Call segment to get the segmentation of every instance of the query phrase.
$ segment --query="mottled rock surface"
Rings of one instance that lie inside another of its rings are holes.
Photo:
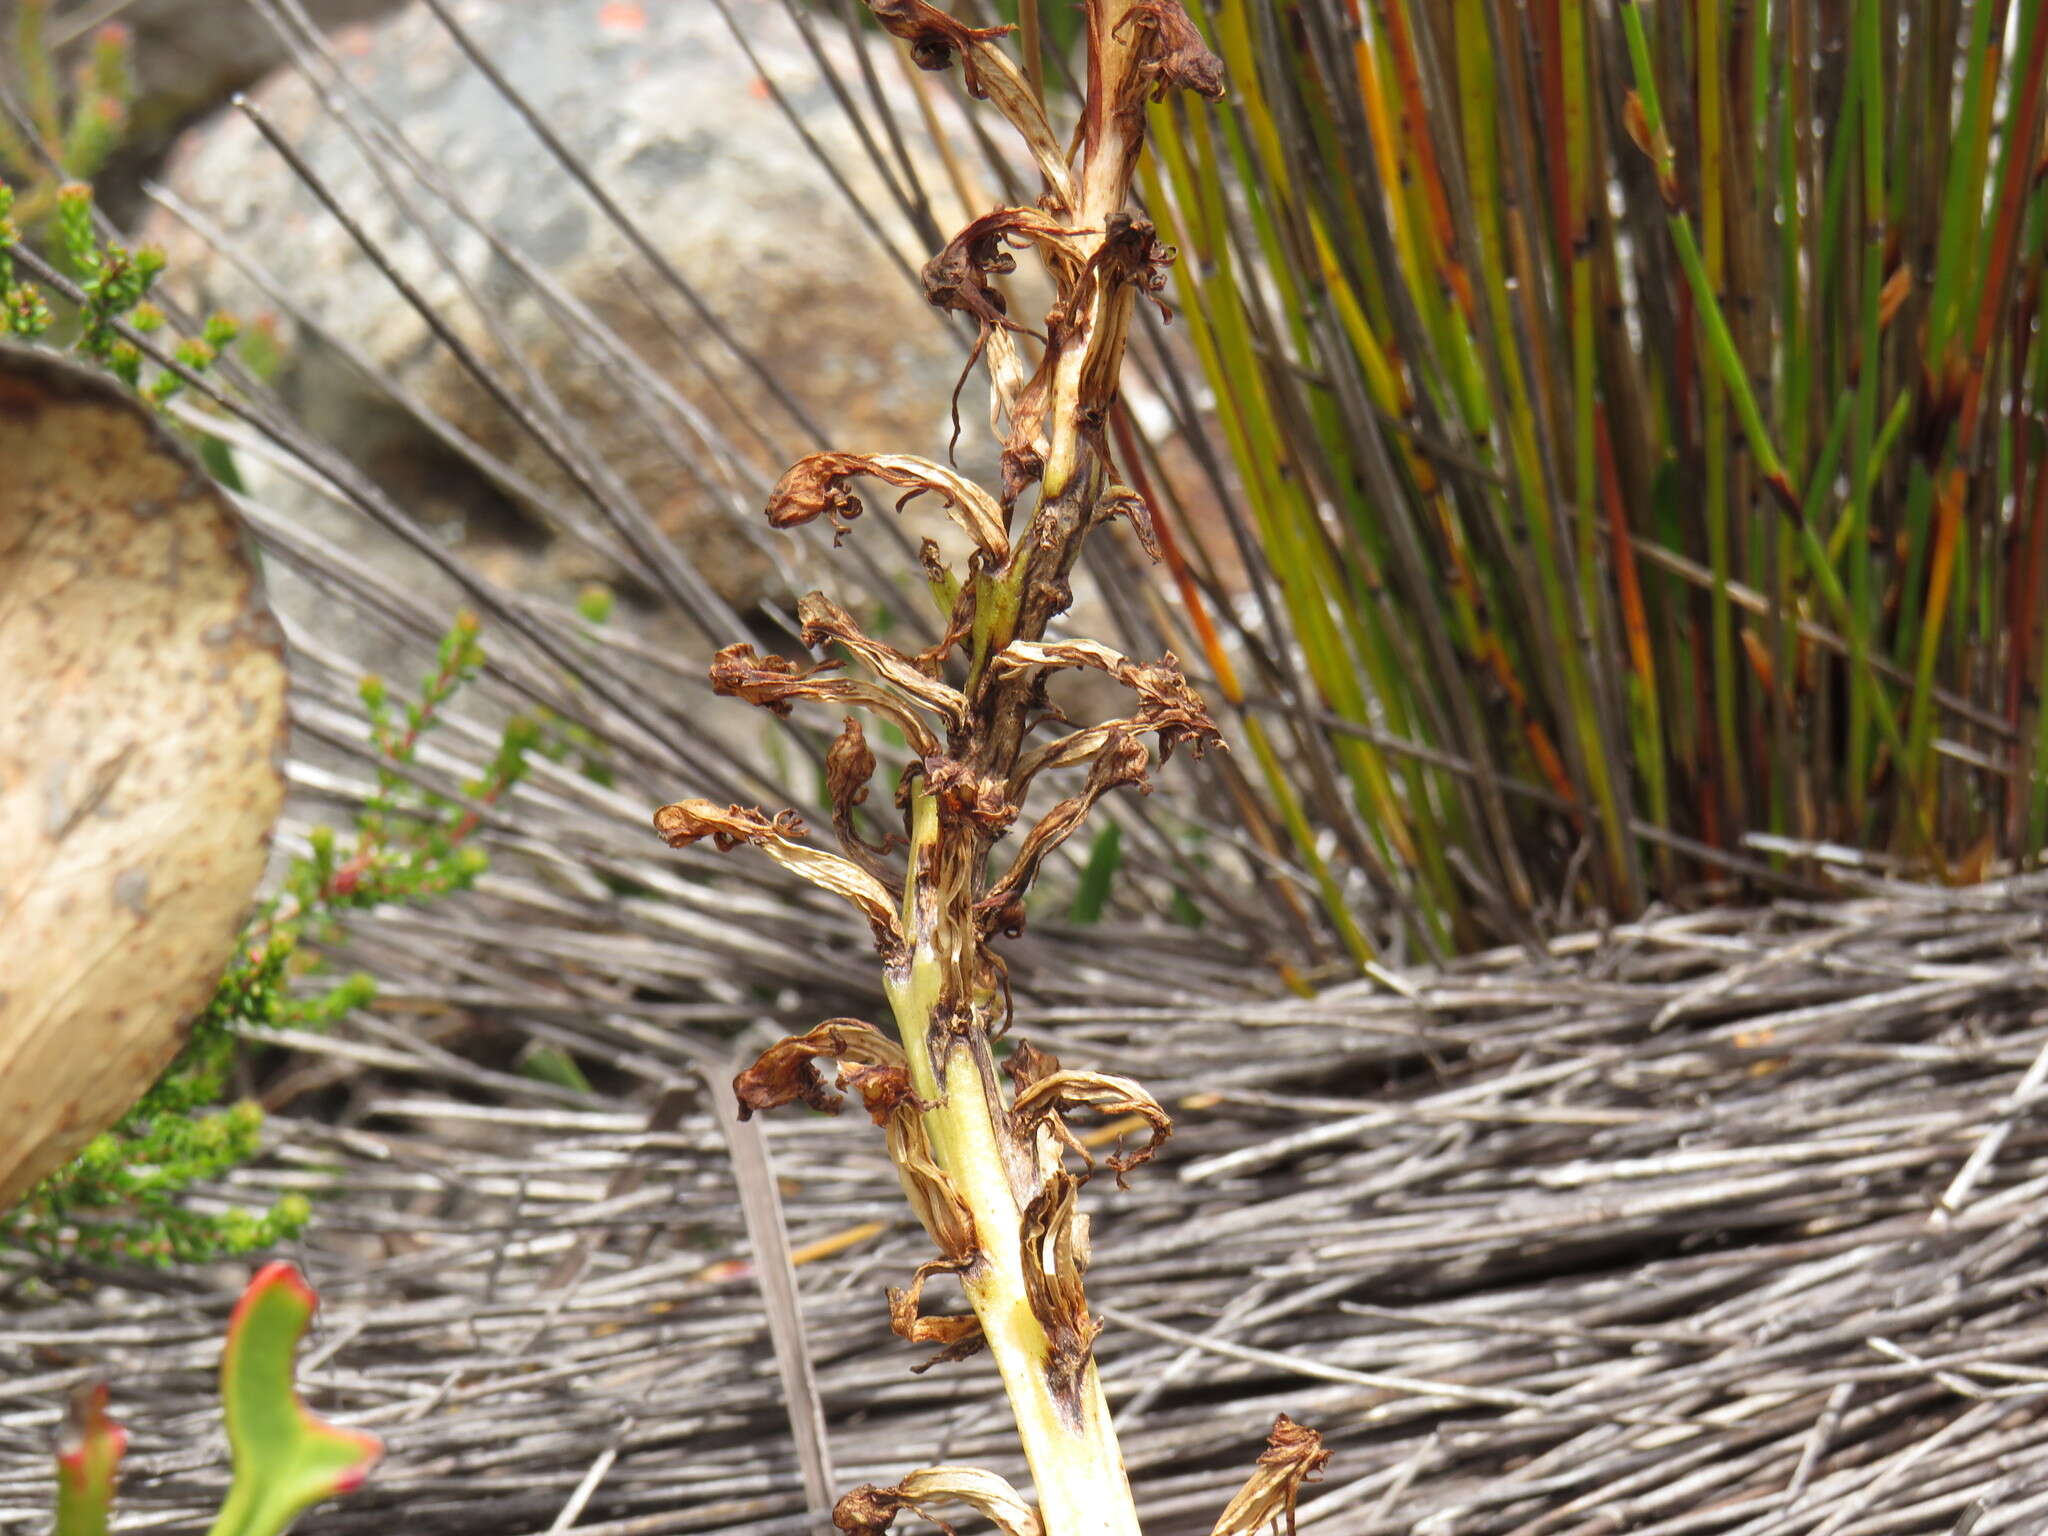
[[[891,231],[904,228],[779,0],[731,0],[762,67],[750,63],[709,0],[644,5],[592,0],[470,0],[455,7],[479,44],[746,346],[771,364],[832,445],[938,453],[963,350],[861,223],[771,98],[764,70]],[[608,322],[743,450],[750,470],[773,477],[783,458],[811,446],[762,385],[737,363],[567,175],[425,8],[414,4],[377,25],[341,31],[334,45],[365,92],[492,227]],[[575,416],[597,452],[724,594],[742,608],[779,588],[762,547],[684,473],[673,451],[632,407],[633,383],[592,359],[488,241],[400,171],[401,202],[302,78],[281,72],[254,91],[253,101],[456,332],[519,389],[477,310],[434,253],[439,244]],[[565,477],[472,379],[248,120],[230,110],[185,137],[168,161],[167,184],[221,228],[228,245],[280,281],[293,304],[321,320],[465,434],[554,494],[572,497]],[[285,316],[280,324],[289,359],[280,383],[310,427],[339,443],[413,507],[437,509],[445,530],[503,580],[554,593],[611,573],[539,534],[531,509],[486,489],[400,409]],[[170,247],[172,292],[254,318],[281,308],[204,242],[159,212],[147,233]],[[715,390],[685,355],[705,355],[721,381]],[[651,318],[638,294],[655,295],[662,318]],[[926,253],[905,242],[900,254],[914,266]]]

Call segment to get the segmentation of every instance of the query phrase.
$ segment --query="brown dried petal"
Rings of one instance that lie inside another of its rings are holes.
[[[884,1536],[896,1516],[905,1509],[907,1501],[893,1489],[885,1489],[872,1484],[863,1484],[844,1495],[836,1503],[833,1512],[833,1525],[850,1536]]]
[[[1133,26],[1144,28],[1148,36],[1139,70],[1141,77],[1152,85],[1154,102],[1162,101],[1170,88],[1190,89],[1212,101],[1220,101],[1226,93],[1222,61],[1210,50],[1178,0],[1139,0],[1119,25],[1119,30]]]
[[[1029,1041],[1019,1040],[1003,1064],[1004,1071],[1009,1077],[1016,1092],[1021,1095],[1034,1084],[1060,1071],[1060,1060],[1051,1053],[1035,1046]]]
[[[795,700],[822,697],[812,680],[823,668],[817,665],[803,666],[778,655],[760,656],[751,644],[742,642],[726,646],[716,653],[708,670],[714,692],[722,696],[736,697],[786,718]]]
[[[1197,756],[1221,742],[1220,732],[1180,670],[1177,658],[1169,652],[1153,663],[1134,663],[1109,647],[1091,640],[1015,642],[994,658],[993,667],[1003,673],[1029,666],[1092,668],[1106,672],[1138,694],[1140,712],[1131,720],[1112,723],[1131,730],[1152,731],[1160,737],[1162,761],[1180,744],[1187,743]],[[1014,791],[1045,767],[1091,759],[1101,748],[1111,727],[1098,726],[1044,746],[1025,758],[1013,779]]]
[[[1028,329],[1009,318],[1003,294],[987,282],[987,274],[1012,272],[1016,263],[1009,246],[1036,242],[1054,260],[1078,265],[1073,238],[1064,225],[1035,208],[1005,207],[977,217],[958,232],[922,269],[921,280],[926,299],[937,307],[968,314],[985,326],[1020,332]]]
[[[733,805],[722,808],[710,800],[695,798],[661,807],[654,814],[655,829],[671,847],[684,848],[708,836],[720,852],[774,837],[794,838],[803,836],[806,829],[800,817],[792,810],[781,811],[772,821],[757,809]]]
[[[870,11],[887,32],[910,44],[914,61],[925,70],[941,70],[951,67],[956,52],[965,56],[970,71],[980,45],[988,44],[1015,29],[1009,26],[982,28],[971,27],[924,0],[867,0]],[[968,80],[969,90],[979,98],[984,95],[970,72]]]
[[[803,834],[803,825],[793,812],[784,811],[771,821],[758,810],[737,806],[720,807],[709,800],[692,799],[658,808],[653,819],[656,830],[671,846],[681,848],[709,836],[722,852],[744,842],[753,845],[788,870],[853,904],[869,921],[877,949],[885,961],[892,961],[905,950],[893,894],[875,877],[843,857],[790,840]]]
[[[874,1123],[886,1126],[898,1111],[906,1108],[921,1112],[939,1107],[915,1095],[906,1068],[891,1066],[871,1066],[848,1063],[840,1067],[840,1079],[843,1086],[860,1094],[864,1105]]]
[[[877,764],[872,749],[868,746],[863,729],[855,716],[845,716],[843,722],[843,730],[827,751],[826,774],[828,794],[836,810],[849,816],[852,810],[866,801],[870,793],[869,784]]]
[[[1148,1140],[1134,1152],[1113,1154],[1107,1161],[1122,1189],[1126,1172],[1149,1160],[1174,1130],[1170,1117],[1143,1087],[1131,1079],[1117,1075],[1075,1071],[1055,1071],[1019,1093],[1011,1112],[1015,1123],[1027,1135],[1041,1127],[1092,1164],[1092,1159],[1065,1127],[1065,1115],[1076,1109],[1089,1108],[1107,1117],[1134,1115],[1143,1117],[1151,1128]]]
[[[818,453],[798,461],[785,472],[771,492],[767,508],[768,520],[776,528],[790,528],[825,516],[837,534],[842,534],[851,520],[860,516],[864,509],[862,502],[847,489],[844,481],[861,472],[858,455],[838,453]]]
[[[1303,1483],[1318,1479],[1331,1454],[1323,1445],[1320,1433],[1294,1421],[1284,1414],[1277,1415],[1266,1449],[1261,1453],[1253,1476],[1228,1505],[1212,1531],[1212,1536],[1255,1536],[1284,1520],[1288,1536],[1296,1532],[1296,1503]]]
[[[926,756],[921,763],[927,785],[938,803],[941,816],[967,822],[994,836],[1006,831],[1018,816],[1018,807],[1007,797],[1004,781],[992,776],[979,776],[961,762],[937,753]]]
[[[942,1352],[912,1369],[918,1374],[945,1360],[957,1360],[977,1351],[982,1345],[980,1321],[972,1314],[925,1316],[920,1311],[923,1286],[934,1273],[959,1274],[972,1263],[972,1259],[944,1258],[923,1263],[914,1273],[910,1285],[905,1289],[889,1288],[888,1301],[892,1331],[909,1343],[942,1345]]]
[[[904,1070],[906,1061],[902,1048],[870,1024],[854,1019],[831,1019],[802,1036],[786,1038],[767,1049],[733,1081],[741,1119],[798,1100],[823,1113],[837,1114],[844,1100],[826,1084],[817,1064],[820,1057],[863,1065],[847,1068],[842,1077],[855,1070]]]
[[[1121,212],[1109,221],[1104,240],[1090,260],[1101,269],[1102,280],[1109,284],[1129,284],[1153,296],[1163,291],[1168,281],[1167,270],[1177,258],[1177,249],[1158,241],[1154,224],[1140,216]],[[1162,311],[1171,319],[1171,311],[1161,304]]]
[[[854,821],[854,811],[868,800],[876,760],[857,717],[845,716],[841,734],[835,738],[826,755],[826,780],[828,797],[832,805],[834,830],[846,854],[894,891],[900,877],[882,861],[901,841],[894,833],[885,834],[879,845],[865,841]]]
[[[1082,263],[1067,227],[1035,208],[1005,207],[976,218],[955,235],[922,269],[921,282],[926,299],[934,306],[972,316],[979,327],[976,342],[955,385],[952,398],[953,443],[960,434],[959,397],[976,364],[986,356],[992,387],[991,429],[1000,433],[1002,413],[1012,412],[1027,379],[1012,333],[1037,334],[1010,318],[1004,294],[989,281],[989,275],[1013,272],[1017,263],[1009,247],[1036,242],[1063,288]],[[1010,505],[1015,498],[1006,494],[1003,504]]]
[[[725,647],[716,654],[708,672],[715,694],[736,697],[786,717],[794,701],[805,700],[858,704],[886,715],[902,728],[912,746],[920,752],[936,749],[936,740],[928,725],[915,709],[895,695],[868,683],[823,675],[840,665],[835,661],[802,666],[778,655],[758,656],[752,645],[743,642]]]
[[[924,0],[866,0],[870,10],[885,29],[910,44],[913,60],[928,71],[949,67],[956,52],[961,56],[963,83],[972,96],[991,101],[1024,137],[1053,195],[1062,207],[1074,206],[1073,184],[1062,146],[1047,119],[1042,105],[1020,70],[996,44],[1010,27],[971,28]]]
[[[909,492],[904,499],[930,491],[943,498],[948,514],[995,562],[1008,558],[1009,542],[1002,509],[989,494],[957,472],[926,459],[910,455],[828,452],[809,455],[788,469],[771,493],[766,513],[772,525],[784,529],[826,516],[838,531],[863,510],[861,501],[846,489],[846,481],[863,474]]]

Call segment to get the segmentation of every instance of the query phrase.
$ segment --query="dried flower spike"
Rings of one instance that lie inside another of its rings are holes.
[[[1221,746],[1218,730],[1171,656],[1141,664],[1092,639],[1048,639],[1085,537],[1122,516],[1151,551],[1151,513],[1119,475],[1106,441],[1134,305],[1159,293],[1174,254],[1125,204],[1144,133],[1144,99],[1177,87],[1220,96],[1221,68],[1176,0],[1088,0],[1089,87],[1070,159],[994,29],[971,28],[922,0],[867,0],[874,15],[928,69],[960,63],[966,89],[998,107],[1029,145],[1045,182],[1035,208],[999,208],[973,221],[925,266],[926,297],[979,326],[973,360],[988,369],[1004,479],[999,496],[938,463],[905,454],[825,452],[798,461],[773,489],[766,514],[777,528],[825,520],[839,536],[862,513],[856,478],[939,498],[972,547],[956,572],[926,540],[921,569],[945,625],[940,643],[912,657],[866,634],[852,615],[819,592],[799,603],[803,643],[828,654],[816,661],[760,655],[743,643],[720,652],[711,669],[715,689],[783,715],[805,700],[877,714],[896,726],[911,750],[895,801],[902,820],[875,841],[861,832],[877,761],[856,715],[847,715],[826,759],[837,855],[807,846],[795,816],[688,799],[656,812],[656,827],[672,845],[750,846],[852,902],[871,924],[899,1039],[858,1021],[835,1020],[771,1048],[734,1083],[744,1114],[795,1101],[834,1113],[852,1090],[883,1130],[909,1200],[939,1252],[888,1297],[895,1332],[941,1351],[926,1366],[987,1349],[1001,1373],[1037,1490],[1037,1509],[989,1472],[939,1467],[845,1495],[833,1518],[849,1536],[877,1536],[902,1512],[924,1516],[946,1499],[967,1504],[1010,1536],[1138,1536],[1136,1512],[1097,1374],[1084,1280],[1090,1245],[1079,1199],[1097,1163],[1068,1120],[1077,1110],[1138,1121],[1146,1138],[1106,1157],[1118,1185],[1172,1133],[1168,1114],[1137,1082],[1110,1073],[1071,1071],[1025,1042],[1013,1047],[1007,1092],[992,1047],[1012,1024],[1005,966],[993,946],[1024,923],[1024,900],[1046,860],[1115,788],[1148,789],[1153,755]],[[1128,714],[1039,741],[1048,675],[1066,667],[1101,671],[1132,691]],[[1040,258],[1056,292],[1039,328],[1022,324],[998,283],[1025,250]],[[1006,867],[993,859],[1041,774],[1085,769],[1083,781],[1027,825]],[[1262,1487],[1231,1507],[1279,1513],[1312,1466],[1261,1462]],[[963,1291],[972,1313],[927,1309],[926,1284],[944,1278]]]

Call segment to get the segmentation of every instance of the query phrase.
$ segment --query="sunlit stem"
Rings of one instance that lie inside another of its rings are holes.
[[[973,952],[975,918],[965,889],[951,901],[932,901],[917,872],[939,865],[940,824],[935,800],[921,788],[913,790],[909,884],[903,923],[912,948],[907,963],[888,972],[885,983],[905,1047],[913,1089],[936,1106],[923,1116],[934,1158],[971,1212],[977,1254],[961,1280],[1003,1381],[1034,1481],[1044,1536],[1137,1536],[1140,1530],[1123,1462],[1093,1362],[1087,1366],[1074,1401],[1061,1401],[1048,1378],[1050,1346],[1026,1291],[1020,1179],[1028,1190],[1036,1184],[1035,1156],[1011,1132],[989,1038],[990,1017],[977,1002],[969,1030],[948,1036],[941,1001],[948,956]],[[933,1059],[933,1041],[943,1041],[943,1059]]]

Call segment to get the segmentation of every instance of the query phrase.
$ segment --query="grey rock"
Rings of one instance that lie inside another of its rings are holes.
[[[963,346],[904,278],[790,127],[710,0],[601,5],[595,0],[464,1],[455,8],[484,50],[750,350],[770,363],[834,447],[941,453]],[[761,486],[809,442],[569,179],[424,6],[411,5],[378,25],[339,33],[335,48],[364,92],[492,228],[602,318],[744,453],[742,487],[722,500],[698,488],[665,438],[632,408],[632,381],[597,362],[485,238],[387,161],[408,202],[393,199],[373,165],[301,76],[279,72],[251,98],[446,323],[519,389],[478,308],[435,254],[438,245],[570,411],[593,450],[727,598],[741,608],[783,589],[763,534],[730,515],[736,495],[757,506]],[[564,475],[468,374],[245,118],[229,110],[186,136],[168,159],[165,182],[288,297],[456,428],[554,497],[574,499]],[[489,490],[401,408],[298,326],[232,261],[179,221],[159,211],[144,232],[170,250],[170,292],[191,305],[277,319],[288,362],[279,383],[307,424],[346,450],[500,580],[560,595],[584,580],[618,574],[538,530],[531,505]],[[763,66],[865,200],[897,217],[779,0],[730,0]],[[684,350],[710,357],[721,389],[709,389]],[[354,540],[361,532],[338,513],[331,532]],[[651,320],[638,294],[658,294],[662,320]],[[913,266],[928,253],[905,242],[898,254]]]

